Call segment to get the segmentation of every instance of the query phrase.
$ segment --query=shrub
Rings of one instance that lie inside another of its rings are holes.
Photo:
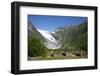
[[[39,38],[31,37],[29,37],[28,42],[28,56],[32,57],[41,56],[45,57],[47,54],[47,49],[46,48]]]

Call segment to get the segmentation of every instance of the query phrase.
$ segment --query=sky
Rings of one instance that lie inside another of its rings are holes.
[[[28,21],[32,22],[33,25],[38,29],[45,30],[46,31],[53,32],[59,27],[67,26],[68,24],[68,26],[77,25],[83,23],[85,21],[87,21],[87,17],[83,17],[69,16],[57,16],[43,15],[28,15]]]

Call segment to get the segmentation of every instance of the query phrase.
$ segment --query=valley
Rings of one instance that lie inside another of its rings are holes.
[[[81,59],[89,57],[87,56],[88,52],[87,47],[87,23],[86,21],[78,25],[68,26],[65,25],[64,27],[59,27],[53,32],[51,32],[44,30],[39,29],[34,27],[34,26],[30,21],[28,24],[28,29],[29,27],[28,32],[28,60],[32,61],[33,60],[47,60],[62,59]]]

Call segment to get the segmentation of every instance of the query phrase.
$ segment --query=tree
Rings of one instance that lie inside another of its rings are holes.
[[[44,45],[39,38],[31,37],[29,37],[28,42],[28,56],[33,57],[40,56],[45,57],[47,54],[47,49]]]

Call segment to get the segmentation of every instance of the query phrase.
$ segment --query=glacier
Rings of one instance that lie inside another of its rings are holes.
[[[60,41],[56,40],[51,34],[50,32],[43,30],[37,29],[45,39],[44,45],[49,49],[59,49],[61,46]]]

